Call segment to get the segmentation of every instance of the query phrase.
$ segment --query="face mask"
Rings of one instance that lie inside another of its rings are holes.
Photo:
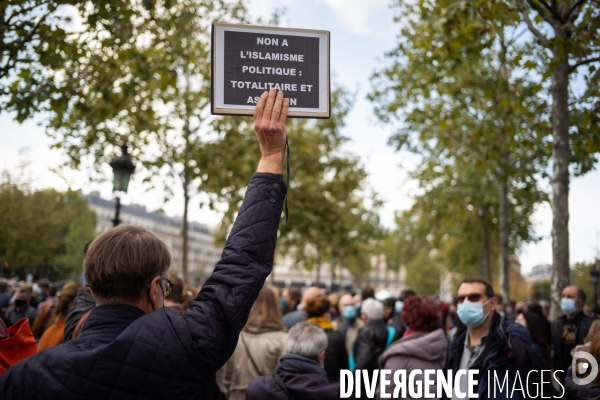
[[[42,291],[39,287],[37,290],[36,288],[36,293],[39,295],[43,294],[42,293]]]
[[[402,309],[403,309],[404,303],[401,301],[396,301],[395,304],[395,309],[396,313],[401,313]]]
[[[576,312],[577,310],[576,303],[575,305],[575,300],[572,299],[562,298],[561,303],[561,307],[562,311],[566,314],[572,314]]]
[[[351,319],[356,318],[357,312],[356,314],[356,309],[354,306],[348,305],[343,308],[343,316],[348,319]]]
[[[505,316],[505,312],[503,311],[498,311],[498,315],[499,313],[500,315],[504,320]]]
[[[490,300],[489,299],[487,303],[473,302],[466,300],[463,303],[458,305],[458,317],[466,326],[470,328],[474,328],[480,326],[485,320],[489,314],[489,312],[486,314],[483,313],[483,305],[487,304]]]
[[[287,308],[287,302],[285,298],[281,297],[280,298],[280,305],[282,309],[282,310],[286,310]]]
[[[15,307],[17,308],[21,308],[25,306],[27,302],[25,301],[27,300],[15,300]]]

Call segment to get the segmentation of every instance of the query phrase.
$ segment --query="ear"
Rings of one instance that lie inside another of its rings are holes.
[[[325,356],[326,351],[324,349],[319,355],[317,358],[317,360],[318,364],[322,364]]]
[[[158,296],[163,297],[161,287],[159,287],[161,279],[161,277],[160,276],[156,276],[150,283],[150,294],[149,292],[150,301],[152,301],[155,310],[159,308],[157,295]]]

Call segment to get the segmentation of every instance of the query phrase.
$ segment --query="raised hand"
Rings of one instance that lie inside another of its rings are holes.
[[[261,151],[261,158],[257,171],[281,174],[286,138],[286,128],[285,124],[289,106],[289,99],[283,97],[283,92],[272,89],[268,92],[264,92],[260,97],[255,109],[254,116],[254,127]]]

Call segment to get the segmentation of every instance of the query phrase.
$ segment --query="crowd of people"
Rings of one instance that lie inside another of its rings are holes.
[[[508,303],[495,294],[489,282],[476,278],[464,279],[458,286],[451,304],[407,290],[386,299],[376,299],[374,288],[366,286],[358,293],[329,293],[318,287],[277,289],[265,283],[272,269],[279,225],[287,189],[282,177],[282,162],[286,144],[285,123],[289,101],[273,89],[260,97],[253,117],[261,154],[256,173],[252,176],[220,260],[200,290],[186,286],[181,278],[168,274],[172,256],[166,244],[142,227],[122,225],[99,234],[85,249],[84,270],[86,285],[74,282],[7,285],[8,281],[0,280],[0,399],[227,399],[324,400],[340,398],[341,371],[360,370],[369,375],[380,369],[395,371],[433,370],[478,372],[478,398],[487,399],[487,371],[504,372],[513,380],[534,370],[563,370],[557,377],[567,399],[591,399],[600,397],[600,375],[586,385],[578,385],[569,371],[574,353],[583,350],[600,360],[600,321],[585,311],[586,293],[572,285],[563,290],[561,306],[564,316],[549,322],[547,303]],[[520,398],[537,398],[543,385],[547,396],[558,389],[550,380],[526,380],[527,390],[519,393]],[[492,398],[516,398],[507,384]],[[460,392],[466,392],[467,374],[455,374]],[[376,396],[394,391],[396,382],[386,382]],[[423,387],[422,375],[412,383]]]
[[[490,285],[481,279],[466,279],[459,285],[454,302],[447,304],[433,296],[422,296],[409,289],[383,301],[377,300],[373,287],[365,287],[358,293],[334,293],[317,287],[277,289],[268,284],[263,285],[251,307],[232,354],[215,373],[221,398],[230,400],[272,398],[287,399],[290,393],[295,398],[339,398],[340,371],[361,369],[371,372],[377,369],[398,370],[477,370],[483,380],[488,369],[518,371],[525,377],[530,370],[556,370],[567,399],[586,399],[600,397],[600,382],[596,381],[584,386],[575,385],[568,371],[575,351],[587,351],[600,360],[600,321],[591,310],[585,308],[586,294],[573,285],[564,289],[561,307],[565,315],[553,321],[548,320],[549,302],[511,303],[505,307]],[[43,279],[32,285],[22,282],[11,288],[6,279],[0,279],[0,316],[7,329],[23,320],[19,329],[29,328],[37,349],[23,351],[23,358],[74,339],[96,304],[89,287],[73,282],[53,283]],[[180,277],[169,274],[165,281],[164,306],[184,315],[198,295],[198,289],[184,284]],[[546,393],[557,392],[557,388],[547,382]],[[391,395],[395,386],[391,384],[382,391]],[[462,389],[466,389],[466,379],[460,382]],[[536,393],[535,387],[530,387],[529,393]],[[529,385],[541,385],[532,380]]]

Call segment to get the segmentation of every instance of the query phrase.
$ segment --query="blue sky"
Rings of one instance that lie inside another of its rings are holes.
[[[373,114],[373,105],[365,99],[370,87],[369,76],[382,66],[384,53],[393,48],[397,34],[388,0],[252,0],[248,3],[251,15],[268,17],[274,8],[287,8],[281,25],[299,28],[331,30],[331,67],[336,81],[356,93],[354,107],[347,119],[344,134],[352,139],[346,150],[360,156],[369,174],[369,185],[385,202],[381,217],[385,226],[392,227],[394,211],[410,208],[411,196],[416,184],[406,181],[406,171],[414,165],[415,159],[409,155],[396,153],[386,144],[392,128],[379,124]],[[59,176],[51,170],[60,163],[63,155],[49,149],[50,141],[34,120],[21,125],[14,123],[10,115],[2,114],[0,118],[0,169],[7,169],[18,161],[20,149],[27,147],[35,186],[65,189],[69,186],[87,192],[98,189],[105,198],[110,198],[111,183],[90,183],[85,172],[65,171]],[[572,178],[570,202],[571,262],[590,260],[596,255],[594,248],[600,245],[600,172],[595,171],[582,178]],[[540,263],[551,263],[551,210],[548,204],[539,207],[535,217],[538,234],[546,237],[540,243],[525,246],[520,255],[524,272]],[[162,204],[163,195],[156,191],[147,191],[142,182],[133,178],[129,192],[123,201],[145,205],[150,211],[161,207],[170,215],[182,215],[182,194],[176,191],[176,197],[166,205]],[[213,225],[219,221],[220,214],[199,207],[201,195],[193,198],[190,210],[191,219]],[[106,165],[104,171],[108,179],[111,175],[110,168]]]

